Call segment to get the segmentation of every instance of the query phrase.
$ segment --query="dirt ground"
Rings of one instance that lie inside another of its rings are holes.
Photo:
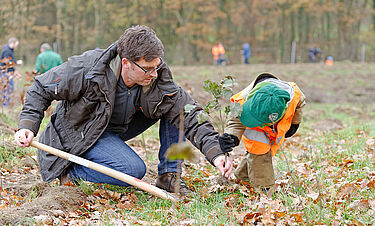
[[[72,211],[78,208],[82,202],[87,201],[87,196],[79,187],[65,186],[60,186],[56,187],[38,180],[38,181],[32,184],[23,184],[22,186],[18,186],[7,188],[11,191],[15,190],[15,193],[25,198],[25,201],[19,206],[3,209],[0,214],[0,225],[17,224],[31,224],[31,218],[37,216],[34,220],[37,220],[50,215],[55,217],[62,216],[67,216]]]
[[[367,69],[363,71],[363,65],[356,64],[348,66],[345,63],[328,68],[324,65],[312,64],[286,65],[233,65],[225,67],[208,66],[172,67],[171,69],[177,82],[191,94],[195,100],[203,104],[212,99],[203,89],[202,85],[203,81],[209,79],[217,81],[227,75],[233,76],[237,83],[234,92],[238,92],[249,84],[260,72],[267,71],[273,73],[284,80],[296,82],[306,96],[308,102],[331,103],[373,103],[375,99],[375,79],[374,70]],[[20,204],[0,209],[0,225],[29,222],[31,218],[37,219],[42,216],[65,216],[81,205],[83,201],[87,201],[88,196],[77,187],[63,186],[56,186],[57,182],[50,184],[42,182],[37,167],[36,156],[26,156],[12,169],[2,172],[1,185],[2,189],[17,196],[22,197]],[[144,160],[152,151],[158,150],[159,145],[157,140],[146,139],[146,149],[141,143],[140,139],[135,139],[129,142]],[[326,119],[311,126],[317,130],[324,131],[340,129],[345,126],[339,119]],[[157,161],[147,162],[148,170],[144,180],[149,183],[154,184],[157,176]],[[335,110],[339,112],[346,112],[363,117],[368,117],[361,109],[340,107]],[[0,129],[7,134],[15,131],[0,120]],[[306,117],[318,118],[323,112],[316,111],[306,112]],[[244,153],[244,147],[240,146],[232,153],[238,157]],[[2,145],[8,146],[8,151],[15,150],[11,140],[6,140]],[[8,110],[11,117],[18,117],[18,111]],[[204,158],[201,154],[199,162],[205,162]],[[370,64],[370,68],[374,68],[375,66]]]

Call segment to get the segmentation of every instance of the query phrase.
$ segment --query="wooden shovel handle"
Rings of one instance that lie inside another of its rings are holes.
[[[118,171],[80,157],[60,150],[38,142],[36,141],[32,141],[31,146],[32,146],[41,150],[78,164],[84,166],[102,173],[117,179],[134,186],[139,188],[149,193],[161,198],[175,202],[180,201],[176,197],[166,191],[159,188],[143,181],[139,179]]]

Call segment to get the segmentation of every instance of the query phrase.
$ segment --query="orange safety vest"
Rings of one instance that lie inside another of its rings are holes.
[[[289,93],[291,97],[291,101],[288,102],[288,107],[282,119],[276,123],[277,130],[273,131],[269,126],[263,128],[259,127],[251,128],[246,127],[246,129],[242,137],[242,139],[246,148],[249,153],[257,155],[262,155],[267,153],[271,150],[273,157],[285,139],[285,134],[289,129],[291,125],[294,114],[301,97],[301,92],[295,83],[291,82],[284,82],[280,80],[272,80],[271,82],[280,87],[285,89]],[[245,97],[247,97],[248,93],[242,93],[244,90],[231,97],[232,103],[237,102],[241,104],[245,103]],[[244,89],[248,92],[251,91],[248,89]]]
[[[218,46],[215,45],[212,49],[212,53],[213,55],[215,60],[217,60],[219,57],[219,50]]]
[[[332,66],[333,64],[333,60],[326,60],[325,63],[327,65]]]
[[[225,54],[225,50],[223,46],[219,44],[218,47],[217,45],[219,55],[224,55]]]

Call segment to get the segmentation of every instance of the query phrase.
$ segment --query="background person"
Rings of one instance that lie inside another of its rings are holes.
[[[214,59],[214,61],[216,65],[225,65],[227,61],[225,53],[225,49],[221,42],[216,45],[214,47],[213,45],[212,52]]]
[[[251,52],[250,45],[249,43],[245,43],[243,46],[242,52],[244,59],[245,64],[249,64],[250,63],[249,60],[251,56]]]
[[[180,113],[186,104],[196,104],[189,94],[173,81],[171,72],[162,58],[164,51],[163,45],[152,29],[145,26],[135,26],[127,29],[119,39],[106,49],[88,51],[79,56],[70,57],[67,62],[37,77],[27,92],[24,106],[20,115],[18,130],[15,135],[15,142],[22,147],[27,147],[38,132],[43,116],[43,112],[50,104],[52,100],[60,100],[46,128],[41,135],[39,141],[46,144],[141,179],[146,174],[146,165],[133,149],[124,142],[140,134],[160,119],[160,127],[159,131],[160,143],[157,186],[171,192],[175,192],[175,185],[177,168],[177,161],[168,161],[164,155],[170,145],[178,141]],[[232,170],[232,162],[230,157],[226,164],[224,153],[221,149],[218,139],[219,135],[214,129],[210,122],[198,123],[197,116],[203,108],[197,107],[184,115],[184,128],[185,136],[206,156],[207,160],[218,168],[222,175],[229,177]],[[128,184],[80,165],[74,164],[68,161],[38,150],[38,160],[43,180],[49,182],[58,177],[63,181],[69,178],[85,180],[100,183],[128,186]],[[182,193],[188,193],[189,189],[182,180],[181,185]]]
[[[52,50],[50,45],[47,43],[43,43],[40,48],[40,53],[37,57],[36,64],[36,68],[37,74],[44,73],[50,69],[63,63],[61,56],[57,53]]]
[[[329,66],[332,66],[334,62],[333,61],[333,57],[332,56],[328,56],[325,61],[325,64]]]
[[[311,47],[309,50],[309,52],[308,56],[310,60],[311,63],[319,62],[320,60],[320,59],[322,52],[319,48],[315,47]]]
[[[0,77],[5,76],[6,79],[2,78],[3,84],[6,80],[6,88],[3,93],[4,99],[3,105],[8,105],[10,101],[10,97],[13,93],[14,89],[14,77],[21,77],[18,71],[12,66],[7,68],[2,68],[6,66],[6,63],[0,62]],[[9,61],[14,64],[22,64],[21,60],[17,61],[15,57],[14,56],[14,51],[18,48],[19,42],[17,38],[13,37],[9,39],[7,44],[3,47],[1,53],[0,60]]]
[[[237,102],[241,104],[243,109],[240,116],[229,120],[225,129],[225,133],[218,139],[223,143],[228,140],[236,140],[232,144],[238,145],[241,138],[244,143],[247,151],[234,173],[237,178],[250,183],[255,187],[270,188],[275,182],[272,158],[278,150],[286,138],[291,137],[297,130],[302,119],[302,109],[305,105],[305,98],[303,94],[294,82],[285,82],[268,73],[262,73],[247,87],[237,94],[231,97],[231,102]]]

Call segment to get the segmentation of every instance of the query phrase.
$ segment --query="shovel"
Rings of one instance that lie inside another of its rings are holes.
[[[33,140],[30,145],[41,150],[78,164],[84,166],[102,173],[117,179],[134,186],[143,190],[158,197],[175,202],[180,201],[176,197],[166,191],[159,188],[143,181],[139,179],[118,171],[110,168],[74,155],[68,153],[60,150],[38,142]]]

